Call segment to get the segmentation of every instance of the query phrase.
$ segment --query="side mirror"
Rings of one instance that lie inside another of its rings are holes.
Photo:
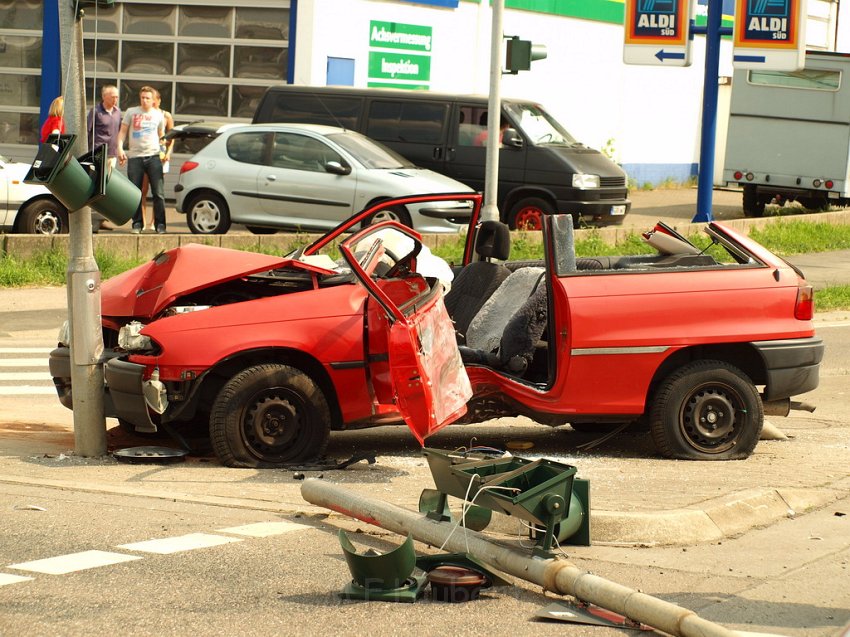
[[[502,143],[504,147],[519,148],[523,148],[523,140],[519,133],[514,128],[507,128],[502,135]]]
[[[349,175],[352,171],[351,167],[347,165],[344,165],[337,161],[329,161],[324,164],[326,172],[338,175]]]

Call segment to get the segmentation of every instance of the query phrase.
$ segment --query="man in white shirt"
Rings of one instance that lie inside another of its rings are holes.
[[[153,203],[155,228],[157,233],[166,233],[166,227],[163,170],[160,154],[160,140],[165,131],[165,120],[161,110],[154,108],[154,89],[149,86],[144,86],[139,90],[140,106],[129,108],[124,115],[118,136],[118,159],[121,165],[127,164],[127,175],[131,182],[141,189],[144,177],[147,173]],[[132,233],[140,233],[143,227],[141,201],[132,219]],[[128,138],[128,150],[125,155],[122,143]]]

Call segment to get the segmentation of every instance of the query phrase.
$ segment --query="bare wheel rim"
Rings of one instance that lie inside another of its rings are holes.
[[[213,233],[219,225],[221,221],[221,211],[215,203],[208,199],[204,199],[196,203],[193,207],[191,212],[193,225],[203,233]]]
[[[299,393],[283,387],[270,387],[262,390],[253,395],[247,403],[241,420],[240,433],[243,443],[252,455],[265,462],[280,461],[292,457],[293,448],[298,446],[309,434],[309,421],[310,407]]]
[[[679,414],[679,431],[692,447],[707,454],[715,454],[727,451],[735,446],[746,422],[747,414],[745,399],[735,388],[725,383],[711,382],[695,387],[683,402]]]

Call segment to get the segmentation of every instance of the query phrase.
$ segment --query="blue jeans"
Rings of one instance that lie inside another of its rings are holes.
[[[128,158],[127,171],[128,179],[141,190],[144,175],[147,174],[151,196],[153,201],[154,223],[157,229],[166,225],[163,172],[161,159],[158,154],[142,157]],[[132,219],[133,227],[142,227],[144,222],[142,216],[141,201]]]

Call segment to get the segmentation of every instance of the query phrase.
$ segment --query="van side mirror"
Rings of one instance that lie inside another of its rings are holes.
[[[502,135],[502,143],[504,147],[519,148],[523,148],[523,140],[520,134],[514,128],[507,128]]]
[[[337,161],[330,161],[325,163],[324,167],[326,172],[338,175],[349,175],[352,171],[351,167],[347,165],[344,165]]]

